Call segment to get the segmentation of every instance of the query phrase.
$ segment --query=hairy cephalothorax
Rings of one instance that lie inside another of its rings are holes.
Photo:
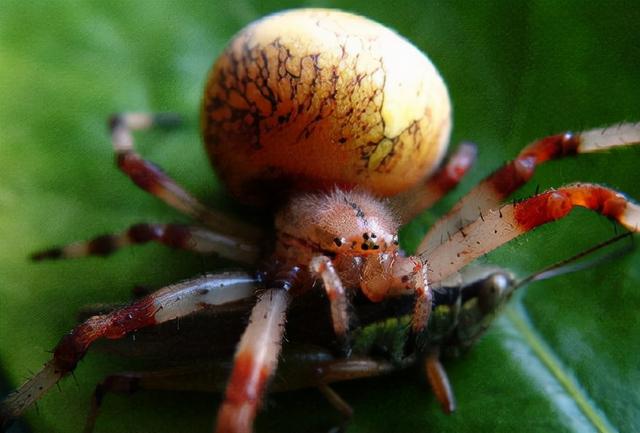
[[[61,339],[44,367],[0,404],[0,424],[4,427],[31,407],[42,395],[73,370],[96,339],[114,339],[199,312],[220,311],[237,303],[253,305],[248,323],[237,346],[228,382],[217,374],[213,388],[225,388],[225,397],[217,416],[216,432],[250,432],[281,352],[287,314],[291,306],[294,324],[305,318],[296,303],[324,289],[330,307],[331,339],[312,351],[293,352],[294,340],[285,350],[286,363],[274,386],[278,389],[316,386],[339,411],[348,416],[352,409],[328,386],[332,382],[382,374],[413,363],[424,363],[429,382],[446,413],[455,410],[453,394],[440,361],[440,353],[456,354],[475,343],[518,284],[508,271],[491,269],[456,281],[456,275],[471,275],[465,267],[482,255],[539,226],[564,217],[576,206],[594,210],[634,232],[640,231],[640,207],[616,191],[596,184],[569,184],[517,202],[503,202],[531,178],[537,166],[550,160],[640,143],[640,125],[631,123],[577,133],[564,133],[537,140],[471,190],[430,229],[413,256],[405,256],[398,246],[397,230],[452,189],[474,163],[476,146],[464,142],[442,163],[451,128],[450,103],[444,82],[428,58],[402,37],[375,22],[340,11],[303,9],[265,17],[240,32],[213,66],[202,104],[202,128],[206,149],[222,181],[239,201],[274,208],[274,224],[257,227],[209,209],[134,150],[132,131],[176,123],[176,116],[132,113],[113,116],[109,123],[118,168],[141,188],[194,219],[194,224],[141,223],[117,233],[36,253],[34,260],[106,255],[129,245],[153,242],[202,254],[215,253],[256,270],[208,274],[158,290],[129,304],[88,318]],[[84,431],[91,431],[104,393],[144,387],[187,387],[183,372],[166,371],[161,376],[129,373],[109,377],[97,387]],[[318,322],[314,320],[287,332],[294,338],[301,329],[312,335]]]
[[[347,302],[354,289],[359,289],[372,301],[377,302],[390,297],[406,294],[415,294],[416,302],[413,326],[416,331],[422,330],[427,323],[431,300],[423,261],[418,257],[404,257],[398,247],[397,232],[399,225],[387,204],[365,192],[359,191],[346,191],[337,189],[327,193],[309,193],[295,197],[276,214],[275,223],[277,238],[275,257],[283,264],[293,267],[309,268],[311,272],[309,284],[316,278],[321,278],[332,306],[332,317],[336,333],[341,338],[345,337],[348,327]]]

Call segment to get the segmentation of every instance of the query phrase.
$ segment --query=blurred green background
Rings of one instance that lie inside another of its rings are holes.
[[[60,336],[74,326],[77,309],[93,302],[124,302],[135,284],[156,287],[215,267],[218,262],[153,246],[128,249],[111,258],[32,264],[25,258],[36,249],[114,231],[140,221],[184,221],[182,217],[139,190],[115,169],[104,121],[109,113],[126,110],[181,112],[188,120],[186,128],[167,134],[158,131],[139,135],[139,149],[210,205],[236,211],[219,189],[201,148],[197,125],[200,96],[206,72],[231,36],[250,21],[272,11],[299,6],[335,7],[357,12],[396,29],[430,55],[448,83],[456,114],[453,141],[474,140],[480,147],[479,163],[455,194],[402,231],[404,246],[415,245],[430,223],[465,190],[535,138],[567,129],[576,130],[640,119],[640,9],[635,2],[532,1],[528,2],[397,2],[183,1],[3,1],[0,15],[0,364],[12,387],[41,366]],[[336,389],[356,410],[349,432],[571,431],[640,431],[640,403],[640,254],[636,252],[600,267],[531,286],[512,302],[491,332],[466,356],[447,365],[460,409],[453,416],[444,416],[424,382],[412,373],[340,385]],[[219,399],[209,395],[142,392],[132,396],[108,396],[95,432],[210,432]],[[523,275],[611,236],[615,228],[606,219],[577,210],[567,220],[539,229],[482,260],[499,263]],[[61,383],[62,392],[53,391],[26,417],[35,432],[80,432],[93,386],[107,373],[127,369],[129,363],[91,352],[76,370],[77,384],[70,378]],[[639,148],[548,163],[518,196],[576,180],[602,182],[640,198]],[[258,431],[327,431],[340,418],[314,390],[269,398],[258,422]]]

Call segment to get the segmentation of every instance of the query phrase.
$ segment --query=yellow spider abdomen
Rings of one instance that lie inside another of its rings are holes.
[[[340,11],[317,9],[302,9],[275,14],[254,22],[238,33],[214,65],[207,82],[202,111],[202,127],[206,149],[216,170],[233,195],[244,202],[257,204],[275,201],[292,191],[360,187],[380,196],[390,196],[414,186],[436,167],[445,152],[451,127],[451,109],[447,89],[440,75],[428,58],[409,42],[384,26],[362,17]]]

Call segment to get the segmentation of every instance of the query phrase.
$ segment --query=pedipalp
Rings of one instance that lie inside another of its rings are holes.
[[[312,259],[309,267],[313,273],[321,278],[330,303],[332,323],[336,336],[345,343],[347,344],[349,328],[349,303],[345,289],[339,276],[333,264],[329,258],[325,256],[317,256]]]

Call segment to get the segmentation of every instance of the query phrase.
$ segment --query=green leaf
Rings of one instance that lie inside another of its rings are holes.
[[[133,248],[109,258],[32,264],[25,258],[35,250],[121,229],[134,222],[183,220],[181,216],[137,189],[115,169],[104,121],[109,113],[128,110],[182,112],[189,120],[184,130],[139,134],[140,151],[213,206],[229,208],[208,166],[199,138],[197,124],[200,95],[208,68],[231,35],[256,17],[297,4],[267,1],[25,2],[4,0],[0,17],[0,173],[0,363],[13,387],[41,366],[60,337],[75,324],[77,310],[86,303],[127,301],[135,284],[157,287],[213,268],[218,262],[152,246]],[[634,252],[618,260],[579,273],[532,285],[511,303],[489,334],[468,355],[446,364],[458,401],[458,412],[445,417],[417,371],[384,378],[336,385],[336,390],[356,409],[349,432],[483,431],[640,431],[640,319],[640,252]],[[316,2],[308,5],[341,7],[388,24],[428,53],[447,80],[455,109],[454,143],[465,138],[479,143],[479,164],[454,195],[403,230],[405,246],[415,245],[430,223],[466,190],[533,139],[552,133],[640,120],[640,32],[640,9],[620,2],[554,2],[542,0],[524,3],[418,2]],[[132,396],[108,396],[96,432],[147,431],[210,431],[219,398],[205,394],[140,392]],[[612,235],[611,223],[591,213],[576,211],[568,219],[539,229],[481,260],[496,262],[521,275],[570,256]],[[93,386],[107,373],[132,368],[127,362],[90,353],[76,371],[77,386],[71,378],[61,382],[62,393],[51,391],[26,418],[35,431],[80,432]],[[640,199],[639,148],[548,163],[518,196],[573,181],[602,182]],[[327,430],[340,419],[314,390],[270,397],[259,420],[259,431]]]

